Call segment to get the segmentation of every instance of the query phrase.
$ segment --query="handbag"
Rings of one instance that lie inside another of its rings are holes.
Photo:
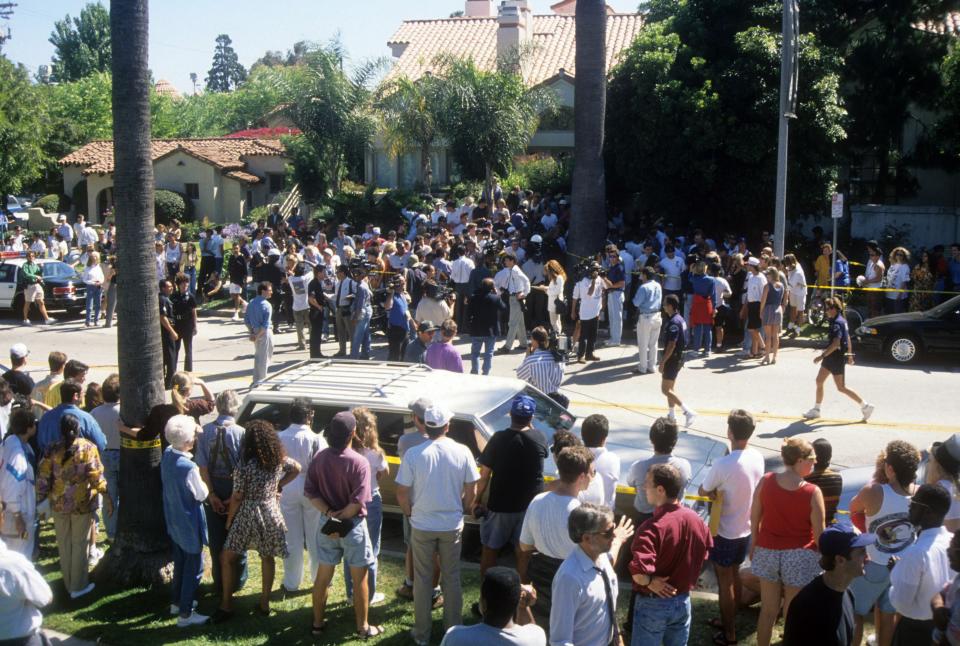
[[[560,298],[556,298],[554,301],[554,307],[555,311],[558,316],[563,317],[567,315],[568,311],[568,306],[566,302]]]
[[[358,523],[359,518],[355,517],[348,519],[340,519],[330,517],[320,530],[325,535],[337,534],[341,537],[346,536]]]

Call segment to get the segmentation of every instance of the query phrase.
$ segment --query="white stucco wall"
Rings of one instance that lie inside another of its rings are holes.
[[[186,194],[186,183],[198,183],[199,195],[198,199],[193,200],[194,214],[197,221],[202,221],[204,217],[208,217],[211,221],[215,221],[217,217],[217,179],[218,171],[210,164],[182,152],[176,152],[154,162],[155,188],[168,190]]]

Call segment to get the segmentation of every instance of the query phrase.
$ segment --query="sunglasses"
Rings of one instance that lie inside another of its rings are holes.
[[[613,539],[615,536],[615,527],[612,527],[607,530],[599,532],[595,532],[596,535],[601,536],[608,539]]]

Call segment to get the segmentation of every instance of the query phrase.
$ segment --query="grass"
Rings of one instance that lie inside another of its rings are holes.
[[[310,633],[312,618],[309,582],[305,580],[301,594],[282,600],[275,598],[271,604],[273,615],[268,619],[255,614],[261,581],[260,562],[255,553],[249,553],[248,583],[236,596],[236,617],[225,624],[179,629],[169,614],[169,588],[120,588],[101,583],[88,598],[72,602],[63,590],[52,523],[44,522],[41,527],[38,567],[54,591],[54,602],[44,609],[44,627],[82,639],[114,646],[133,644],[140,646],[225,644],[244,646],[282,643],[286,646],[305,644],[363,644],[356,635],[352,604],[347,603],[340,571],[334,580],[327,606],[328,627],[323,637],[315,638]],[[379,562],[378,587],[388,599],[370,611],[371,623],[382,625],[386,632],[375,642],[387,644],[410,644],[408,631],[413,621],[413,603],[397,598],[393,592],[403,579],[403,561],[382,555]],[[690,646],[706,646],[712,643],[713,629],[706,624],[707,620],[718,615],[717,601],[707,598],[694,598],[690,640]],[[469,565],[462,569],[464,623],[475,623],[469,607],[479,598],[479,571]],[[758,608],[738,612],[737,626],[740,645],[751,646],[756,644],[755,630]],[[212,596],[212,586],[208,569],[200,589],[198,612],[211,615],[220,600]],[[442,609],[433,612],[434,622],[431,643],[439,645],[443,634]],[[621,625],[626,617],[629,592],[621,588],[619,595],[618,616]],[[282,577],[282,561],[277,559],[276,588]],[[774,644],[779,643],[781,623],[774,633]]]

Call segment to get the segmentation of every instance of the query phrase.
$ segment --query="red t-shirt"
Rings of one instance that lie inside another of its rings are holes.
[[[762,489],[759,495],[763,510],[757,542],[757,546],[769,549],[783,550],[788,549],[806,549],[817,550],[811,522],[811,500],[817,489],[816,485],[805,481],[798,489],[793,491],[785,489],[778,484],[775,473],[767,473],[761,481]]]

